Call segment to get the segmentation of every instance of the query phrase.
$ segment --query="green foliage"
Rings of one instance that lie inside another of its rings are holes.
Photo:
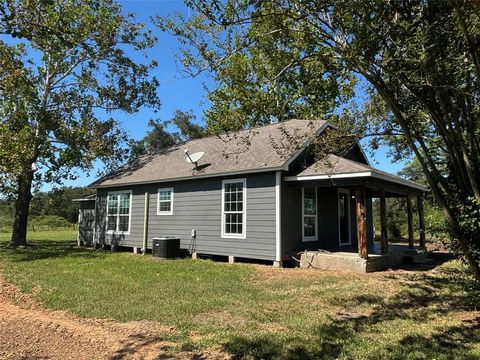
[[[132,52],[150,48],[156,40],[149,33],[142,30],[143,26],[122,15],[120,6],[111,0],[95,0],[83,1],[71,0],[38,2],[36,8],[31,7],[32,2],[25,0],[2,1],[4,8],[10,9],[11,17],[10,22],[19,36],[35,31],[28,37],[21,37],[20,42],[15,45],[0,42],[0,60],[4,66],[0,80],[0,96],[2,103],[0,110],[0,158],[2,165],[1,172],[14,177],[22,176],[32,169],[33,164],[42,171],[36,171],[36,181],[61,182],[61,178],[74,178],[73,169],[89,170],[94,159],[99,158],[111,165],[123,155],[122,145],[125,138],[114,117],[116,111],[133,113],[143,106],[158,106],[156,91],[157,81],[149,77],[149,72],[157,64],[153,62],[143,64],[133,61],[122,48],[129,48]],[[49,28],[48,32],[35,32],[39,27]],[[33,21],[39,26],[32,28],[28,26]]]
[[[77,223],[79,205],[72,200],[92,194],[92,190],[82,187],[62,187],[53,189],[47,192],[38,192],[34,193],[30,206],[31,224],[30,229],[49,228],[54,228],[70,226]],[[12,227],[14,210],[14,205],[13,201],[4,200],[0,202],[0,230],[5,231]]]
[[[400,240],[407,237],[408,232],[407,223],[407,210],[406,200],[401,198],[388,198],[386,201],[387,208],[386,210],[387,224],[388,240],[393,241]],[[373,202],[374,223],[376,231],[380,231],[380,215],[379,204],[378,200]],[[415,212],[416,210],[416,206],[412,204]],[[416,223],[416,219],[414,217],[414,223]]]
[[[451,245],[451,241],[449,238],[448,228],[444,214],[431,193],[425,193],[423,197],[424,203],[424,213],[427,237],[427,241],[441,240],[445,245]],[[408,237],[407,212],[407,206],[405,198],[391,198],[387,200],[387,229],[389,238],[395,240]],[[427,181],[418,161],[415,158],[408,162],[398,175],[421,184],[426,184]],[[375,228],[380,230],[379,207],[379,203],[374,201]],[[412,200],[412,209],[414,214],[417,214],[418,210],[417,202]],[[414,215],[414,229],[418,229],[418,218]]]
[[[187,112],[176,110],[171,120],[172,123],[179,129],[179,133],[175,133],[181,141],[186,141],[194,139],[198,139],[207,136],[208,134],[207,130],[203,127],[195,123],[196,118],[192,111]]]
[[[389,238],[398,239],[407,234],[407,218],[405,209],[406,209],[406,201],[393,201],[389,200],[389,206],[387,212],[387,229]]]
[[[191,2],[191,6],[200,11],[198,15],[185,17],[178,15],[174,18],[157,18],[157,25],[163,30],[167,29],[176,35],[186,45],[182,52],[181,60],[188,74],[195,75],[204,70],[208,70],[216,84],[209,92],[208,99],[212,105],[206,112],[209,129],[216,132],[224,132],[294,118],[302,118],[311,119],[331,115],[335,107],[342,104],[353,95],[352,89],[356,82],[356,77],[340,68],[335,54],[327,48],[313,44],[310,34],[302,29],[297,29],[299,21],[285,12],[277,10],[277,3],[268,1],[256,4],[250,7],[248,1],[228,1],[223,3]],[[245,22],[238,19],[245,16]]]
[[[478,95],[480,80],[480,58],[478,54],[480,9],[475,1],[357,1],[343,0],[315,1],[295,0],[287,2],[274,0],[253,2],[246,0],[208,1],[194,0],[186,2],[197,14],[188,18],[174,17],[157,20],[159,28],[171,31],[186,45],[180,55],[186,71],[194,75],[203,71],[208,72],[214,80],[214,87],[208,93],[212,106],[206,113],[209,125],[215,130],[235,129],[293,117],[318,118],[335,114],[335,109],[356,95],[365,104],[356,107],[344,106],[342,116],[351,121],[358,137],[371,137],[373,148],[382,143],[390,144],[395,160],[415,155],[435,199],[447,219],[453,249],[460,251],[480,282],[480,223],[475,221],[480,202],[480,99]]]
[[[107,172],[126,158],[126,135],[119,125],[117,117],[120,113],[134,113],[144,106],[159,108],[159,102],[156,91],[158,81],[149,74],[157,63],[144,57],[144,61],[134,60],[134,55],[151,48],[157,39],[139,23],[134,22],[133,15],[123,15],[120,5],[115,0],[63,0],[55,1],[1,0],[0,5],[0,28],[5,34],[0,43],[0,134],[0,192],[16,194],[16,213],[12,237],[12,245],[24,244],[31,188],[46,182],[60,184],[65,179],[75,179],[79,171],[88,172],[93,169],[93,162],[98,159],[104,161]]]
[[[184,112],[177,109],[171,119],[166,121],[154,120],[150,120],[148,126],[152,129],[140,140],[131,140],[129,145],[130,149],[130,161],[132,161],[141,155],[158,152],[180,142],[187,141],[193,139],[197,139],[208,135],[207,130],[201,126],[195,123],[195,115],[191,112]],[[167,130],[167,127],[173,124],[179,131],[177,132],[171,132]]]
[[[64,218],[66,220],[70,223],[76,223],[78,219],[78,212],[79,204],[72,201],[74,200],[92,194],[92,190],[84,187],[62,187],[53,189],[47,192],[38,192],[34,194],[30,207],[30,215],[37,216],[52,215]]]

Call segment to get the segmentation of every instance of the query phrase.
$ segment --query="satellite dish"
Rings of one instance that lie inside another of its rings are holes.
[[[202,152],[196,152],[192,154],[189,154],[187,149],[186,151],[185,149],[186,157],[185,159],[187,163],[191,163],[195,165],[195,167],[196,167],[199,160],[203,157],[205,153],[201,151]]]

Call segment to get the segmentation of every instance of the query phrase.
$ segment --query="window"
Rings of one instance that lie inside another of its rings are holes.
[[[302,188],[303,206],[303,241],[314,241],[318,240],[317,231],[317,188]]]
[[[113,232],[124,233],[128,234],[130,230],[131,199],[131,191],[121,191],[117,192],[108,192],[107,209],[107,232]]]
[[[173,188],[164,188],[158,190],[157,212],[157,215],[172,215],[173,213]]]
[[[224,180],[222,183],[222,237],[245,238],[246,230],[246,213],[245,209],[246,197],[246,179],[237,179],[235,180]]]

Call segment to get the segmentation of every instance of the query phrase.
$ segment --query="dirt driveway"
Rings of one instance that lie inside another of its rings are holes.
[[[51,311],[43,309],[28,296],[22,293],[14,286],[5,282],[0,275],[0,359],[227,359],[225,355],[215,351],[204,354],[197,354],[175,351],[176,344],[165,340],[165,336],[174,329],[165,328],[154,322],[146,321],[119,323],[113,321],[81,319],[61,311]]]

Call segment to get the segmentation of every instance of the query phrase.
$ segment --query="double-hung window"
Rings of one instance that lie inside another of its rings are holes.
[[[233,180],[224,180],[222,183],[222,237],[241,238],[245,238],[246,230],[246,179],[235,179]]]
[[[158,189],[157,210],[157,215],[172,215],[173,213],[173,194],[174,196],[173,188],[161,188],[163,189]]]
[[[128,234],[130,231],[131,205],[131,191],[120,191],[116,192],[108,192],[107,209],[107,231],[111,232]]]
[[[314,241],[318,240],[317,229],[318,228],[317,221],[317,188],[302,188],[303,208],[303,241]]]

